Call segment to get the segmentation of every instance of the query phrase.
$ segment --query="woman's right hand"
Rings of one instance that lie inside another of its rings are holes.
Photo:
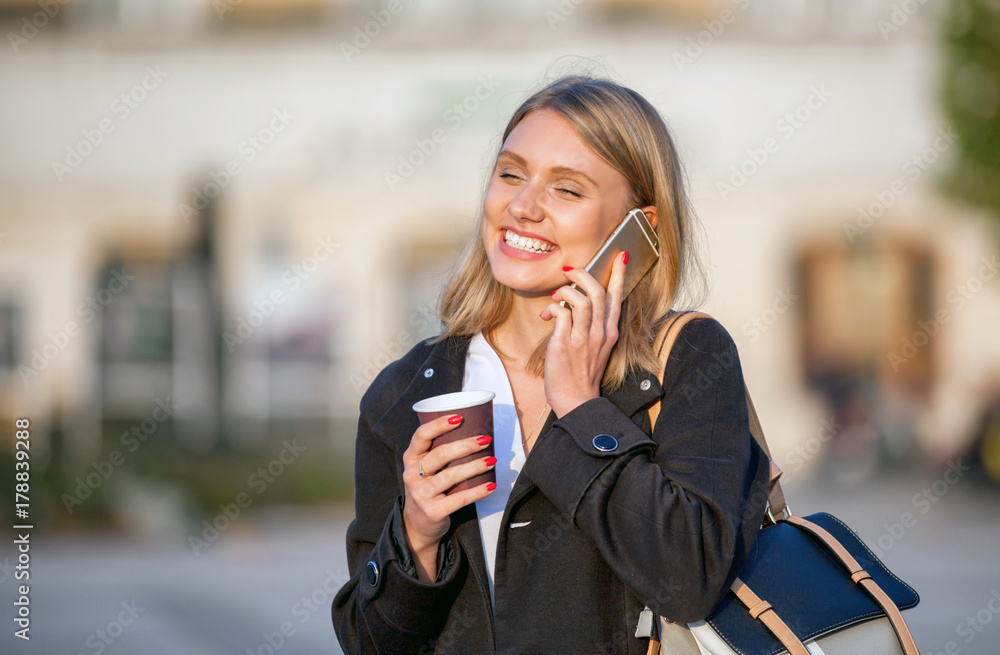
[[[425,560],[428,555],[435,564],[438,545],[450,526],[450,515],[457,510],[490,494],[497,487],[493,482],[445,495],[446,491],[456,484],[495,467],[495,460],[487,464],[487,456],[442,470],[451,461],[486,449],[492,438],[485,436],[471,437],[444,444],[431,450],[432,440],[461,424],[461,416],[456,414],[443,416],[423,424],[414,432],[407,450],[403,453],[405,497],[403,515],[408,544],[415,559]],[[418,474],[422,465],[424,476]]]

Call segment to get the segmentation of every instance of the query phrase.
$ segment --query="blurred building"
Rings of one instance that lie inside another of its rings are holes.
[[[869,466],[876,446],[895,458],[952,456],[968,448],[1000,372],[1000,344],[990,327],[1000,316],[995,264],[998,240],[988,215],[943,199],[932,182],[953,154],[949,128],[937,107],[941,55],[935,29],[943,4],[927,2],[908,15],[886,0],[754,0],[753,4],[687,0],[351,2],[347,0],[140,0],[49,2],[1,1],[6,43],[0,57],[0,417],[30,416],[39,439],[54,430],[70,457],[94,457],[109,426],[140,423],[166,402],[175,438],[189,448],[255,448],[281,432],[349,448],[361,394],[380,369],[438,328],[433,311],[437,292],[472,224],[501,130],[514,107],[547,77],[583,68],[612,75],[644,94],[662,111],[682,150],[715,284],[707,310],[724,323],[740,347],[744,373],[779,463],[793,476],[810,470],[834,441],[851,467]]]

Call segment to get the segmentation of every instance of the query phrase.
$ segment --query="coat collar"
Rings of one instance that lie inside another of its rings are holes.
[[[435,344],[430,352],[415,370],[407,386],[390,408],[373,426],[373,434],[399,454],[405,451],[414,431],[420,426],[418,418],[412,407],[416,402],[428,397],[462,390],[467,351],[473,335],[452,336]],[[662,386],[655,372],[634,369],[622,386],[613,390],[605,386],[601,390],[601,396],[607,398],[631,418],[663,396]],[[555,418],[551,411],[541,435]]]

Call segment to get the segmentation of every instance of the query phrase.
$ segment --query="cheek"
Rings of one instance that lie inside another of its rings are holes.
[[[498,188],[494,183],[488,189],[484,198],[484,211],[489,215],[495,216],[500,213],[502,213],[509,201],[505,196],[502,189]]]

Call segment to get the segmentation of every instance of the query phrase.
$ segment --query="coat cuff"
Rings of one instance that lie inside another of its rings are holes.
[[[614,404],[608,398],[598,397],[586,401],[553,422],[551,428],[533,447],[523,467],[525,473],[557,508],[576,525],[575,516],[578,506],[592,484],[608,466],[617,461],[631,458],[643,451],[655,451],[655,442]]]
[[[398,562],[401,568],[410,576],[420,579],[408,547],[402,515],[402,509],[404,502],[403,496],[399,496],[393,508],[390,532],[396,552],[399,558]],[[437,575],[436,582],[441,582],[445,580],[456,561],[455,548],[452,539],[440,542],[437,554]]]
[[[419,580],[402,532],[401,497],[399,497],[378,541],[362,574],[360,584],[360,610],[365,616],[375,610],[381,620],[404,632],[417,635],[438,634],[443,628],[448,613],[439,611],[441,607],[450,607],[458,590],[455,583],[458,577],[459,549],[453,534],[443,541],[438,550],[438,578],[433,584]],[[397,540],[399,533],[403,535],[402,550]]]

